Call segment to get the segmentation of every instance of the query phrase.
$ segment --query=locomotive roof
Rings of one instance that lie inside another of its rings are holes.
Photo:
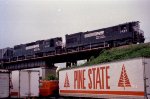
[[[54,37],[56,38],[52,38],[43,40],[38,40],[36,41],[23,44],[15,45],[13,46],[15,47],[27,45],[31,45],[30,44],[32,45],[37,43],[38,42],[47,41],[52,39],[63,38],[61,37]]]
[[[104,28],[93,30],[91,31],[81,32],[70,34],[66,34],[67,36],[70,35],[76,35],[82,33],[84,33],[95,32],[109,28],[110,28],[118,26],[125,25],[131,23],[139,23],[139,21],[131,21],[133,22],[128,22],[120,24],[117,25]]]
[[[131,23],[139,23],[139,21],[131,21],[133,22],[128,22],[116,25],[104,28],[94,30],[90,31],[87,32],[96,32],[96,31],[105,29],[114,27],[124,25]]]

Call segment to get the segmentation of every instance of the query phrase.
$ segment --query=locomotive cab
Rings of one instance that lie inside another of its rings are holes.
[[[144,33],[140,28],[139,21],[135,22],[132,23],[133,34],[134,40],[133,38],[133,43],[138,43],[136,42],[143,43],[144,43],[145,39],[144,37]]]
[[[56,53],[61,53],[62,52],[63,42],[62,44],[62,39],[63,38],[60,37],[56,38],[55,45],[55,47]]]
[[[55,46],[56,48],[60,48],[61,50],[62,46],[62,38],[56,38]]]
[[[58,38],[53,38],[45,40],[44,39],[43,48],[42,52],[47,55],[49,55],[57,53],[61,51],[62,49],[62,38],[60,37],[56,37]]]

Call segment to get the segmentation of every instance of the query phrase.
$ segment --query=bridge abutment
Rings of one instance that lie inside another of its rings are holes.
[[[42,79],[47,79],[48,75],[51,75],[49,74],[56,76],[56,71],[57,67],[53,66],[49,67],[42,67]]]

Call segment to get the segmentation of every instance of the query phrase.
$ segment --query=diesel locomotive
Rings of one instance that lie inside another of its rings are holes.
[[[144,37],[144,32],[140,29],[138,20],[135,22],[131,22],[114,26],[106,28],[99,29],[91,31],[83,32],[67,35],[66,36],[66,49],[69,50],[75,50],[79,48],[82,49],[86,49],[108,45],[111,47],[115,47],[127,44],[129,44],[144,43],[145,38]]]
[[[0,49],[0,61],[2,62],[14,60],[19,60],[36,57],[40,57],[53,54],[52,55],[64,53],[72,51],[77,51],[95,48],[101,47],[105,47],[106,45],[110,47],[114,47],[131,44],[144,43],[145,39],[144,36],[144,32],[140,29],[139,22],[140,21],[133,21],[135,22],[130,22],[110,27],[100,29],[84,32],[80,32],[72,34],[66,34],[65,37],[65,44],[63,44],[62,37],[51,38],[46,40],[41,40],[25,44],[16,45],[12,48],[8,48]]]

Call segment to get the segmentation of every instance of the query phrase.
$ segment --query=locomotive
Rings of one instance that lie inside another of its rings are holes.
[[[104,46],[106,44],[110,46],[111,47],[115,47],[127,44],[129,44],[144,43],[145,38],[144,37],[144,33],[141,29],[140,31],[139,22],[137,21],[135,22],[131,22],[110,27],[91,31],[77,33],[69,35],[66,35],[66,49],[69,50],[76,50],[78,48],[83,49],[87,49],[91,48]]]
[[[65,44],[62,43],[62,37],[58,37],[45,40],[41,40],[25,44],[16,45],[12,48],[10,48],[0,49],[0,61],[4,61],[19,60],[36,57],[40,57],[48,55],[54,55],[58,53],[64,53],[72,51],[77,51],[95,48],[101,47],[105,47],[107,45],[110,47],[114,47],[131,44],[144,43],[145,39],[144,36],[144,32],[140,29],[139,22],[140,21],[133,21],[135,22],[130,22],[110,27],[100,29],[84,32],[80,32],[68,35],[67,33],[65,36]]]
[[[28,58],[39,57],[45,55],[43,56],[50,54],[54,54],[56,50],[57,51],[60,50],[62,45],[62,38],[60,37],[55,37],[57,38],[53,38],[45,40],[40,40],[38,41],[25,44],[18,45],[14,46],[13,53],[14,51],[13,56],[13,58],[17,58],[21,59]]]

